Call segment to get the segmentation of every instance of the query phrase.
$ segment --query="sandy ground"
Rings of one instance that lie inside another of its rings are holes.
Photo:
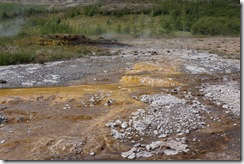
[[[195,38],[185,37],[181,37],[179,38],[156,38],[154,39],[140,38],[133,40],[129,40],[125,42],[131,44],[146,47],[160,47],[164,48],[183,49],[189,49],[201,51],[201,50],[205,50],[211,53],[216,53],[221,56],[225,58],[238,59],[240,59],[240,38],[238,37],[207,37]]]
[[[0,67],[1,78],[8,83],[1,83],[0,98],[0,159],[7,160],[97,160],[190,160],[240,160],[240,42],[240,38],[222,37],[212,38],[185,38],[149,39],[141,38],[121,41],[134,46],[128,47],[110,47],[112,52],[120,53],[116,56],[95,57],[50,63],[43,65],[38,64],[9,66]]]

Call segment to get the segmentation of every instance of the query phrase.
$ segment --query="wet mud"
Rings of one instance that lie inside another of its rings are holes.
[[[240,100],[240,61],[235,59],[225,59],[220,56],[206,52],[185,49],[145,48],[135,46],[121,49],[117,47],[110,51],[120,52],[118,56],[98,57],[55,63],[50,63],[45,66],[35,65],[25,65],[1,67],[1,74],[8,83],[1,84],[0,97],[0,159],[7,160],[144,160],[240,160],[240,101],[230,102],[230,96],[236,100]],[[168,110],[173,114],[168,116],[170,124],[161,124],[165,127],[172,126],[172,130],[167,135],[162,132],[142,128],[146,124],[156,125],[160,124],[167,118],[163,117],[159,123],[148,122],[143,125],[135,126],[138,121],[143,121],[147,118],[151,117],[156,120],[161,119],[152,115],[159,110],[162,114]],[[170,122],[178,111],[187,111],[183,118],[189,123],[188,130],[182,123]],[[183,145],[187,146],[187,150],[179,149],[168,143],[177,143],[178,146]],[[151,96],[156,98],[151,102],[147,102],[141,98]],[[90,74],[82,77],[80,70],[86,72],[86,67]],[[67,72],[61,71],[61,67],[70,68]],[[72,74],[76,74],[75,78],[65,78]],[[138,109],[145,112],[142,116],[138,113]],[[177,126],[184,129],[178,130],[173,128]],[[218,90],[213,90],[214,86],[219,86]],[[36,73],[43,76],[31,76]],[[193,128],[194,122],[193,117],[197,126]],[[177,101],[185,103],[173,104]],[[156,143],[161,145],[153,148]],[[169,100],[172,104],[165,104]],[[134,152],[128,152],[134,148]],[[50,68],[46,70],[41,67]],[[152,147],[147,150],[148,145]],[[166,98],[161,100],[162,96]]]

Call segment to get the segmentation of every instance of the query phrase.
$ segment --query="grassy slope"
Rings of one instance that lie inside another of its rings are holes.
[[[80,57],[86,55],[91,55],[94,51],[98,54],[107,54],[108,51],[88,46],[65,46],[51,45],[44,47],[36,44],[34,37],[46,34],[65,33],[82,34],[94,37],[106,34],[106,35],[115,34],[123,34],[135,36],[152,36],[173,35],[180,36],[182,35],[187,36],[191,35],[189,31],[177,31],[175,19],[182,20],[182,8],[178,14],[181,14],[176,17],[177,12],[176,8],[181,8],[181,5],[175,5],[172,3],[167,4],[169,7],[161,6],[162,10],[168,12],[168,14],[153,15],[155,11],[151,9],[149,13],[145,14],[141,14],[141,12],[136,12],[145,9],[145,3],[149,3],[149,1],[144,0],[139,3],[136,1],[131,1],[133,4],[126,2],[121,5],[118,3],[113,3],[118,6],[123,6],[120,10],[116,10],[108,15],[103,13],[101,14],[97,13],[97,8],[88,8],[88,13],[83,11],[87,11],[87,7],[76,7],[68,9],[60,9],[49,11],[42,6],[15,4],[6,4],[0,3],[0,15],[5,12],[12,17],[15,12],[22,11],[22,15],[8,18],[5,20],[0,20],[0,31],[1,29],[1,25],[6,25],[10,21],[16,22],[15,20],[24,17],[24,24],[20,26],[20,31],[16,36],[2,37],[0,35],[0,65],[14,64],[36,62],[41,62],[67,59]],[[219,12],[226,8],[222,7],[217,10],[219,6],[213,6],[215,14],[228,14],[228,13]],[[107,10],[109,0],[105,0],[98,9]],[[129,13],[125,14],[124,7],[130,7],[126,4],[131,4],[132,8]],[[229,13],[236,15],[235,11],[238,11],[232,7],[227,8]],[[153,4],[161,4],[162,1],[155,0]],[[198,15],[204,14],[205,10],[199,10]],[[187,19],[189,21],[192,16],[191,14]],[[94,10],[91,16],[90,9]],[[203,6],[196,6],[197,9]],[[122,15],[118,12],[122,11]],[[42,9],[42,12],[37,11]],[[152,6],[152,0],[150,3]]]
[[[42,6],[38,6],[30,4],[18,4],[8,3],[4,3],[0,2],[0,14],[1,16],[3,12],[7,12],[6,13],[11,15],[12,14],[16,12],[22,11],[32,8],[39,9],[43,9],[43,7]]]

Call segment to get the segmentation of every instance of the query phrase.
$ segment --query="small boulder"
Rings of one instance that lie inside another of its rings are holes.
[[[95,152],[91,152],[90,155],[93,156],[95,155]]]
[[[125,129],[128,127],[128,123],[127,122],[123,122],[121,125],[122,128]]]

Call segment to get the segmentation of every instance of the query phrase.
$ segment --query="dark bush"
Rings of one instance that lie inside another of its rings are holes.
[[[12,54],[8,52],[0,52],[0,65],[7,65],[22,64],[30,63],[33,59],[33,56],[31,54],[17,53]]]
[[[160,21],[161,30],[160,33],[163,34],[171,34],[175,32],[176,28],[175,22],[173,18],[169,16],[170,17],[162,17]]]
[[[22,12],[20,13],[24,16],[28,16],[27,17],[31,16],[35,14],[45,13],[49,11],[46,9],[31,8],[27,8],[29,9],[26,9]]]
[[[111,11],[105,10],[98,12],[102,15],[111,15],[112,14]]]
[[[40,32],[42,35],[45,34],[63,33],[74,33],[74,29],[67,23],[61,21],[61,19],[57,18],[53,18],[48,21],[44,22],[44,23],[40,28]]]
[[[1,20],[5,20],[9,18],[8,14],[5,12],[3,12],[1,16]]]
[[[94,5],[90,5],[85,7],[84,6],[83,13],[84,15],[88,16],[92,16],[99,13],[98,6]]]
[[[157,16],[162,14],[162,10],[158,8],[153,11],[153,16]]]
[[[118,17],[122,17],[123,16],[123,12],[117,12],[116,15]]]
[[[240,34],[240,21],[238,18],[224,17],[203,17],[201,18],[195,22],[191,28],[191,32],[194,34],[207,35],[236,35]]]

